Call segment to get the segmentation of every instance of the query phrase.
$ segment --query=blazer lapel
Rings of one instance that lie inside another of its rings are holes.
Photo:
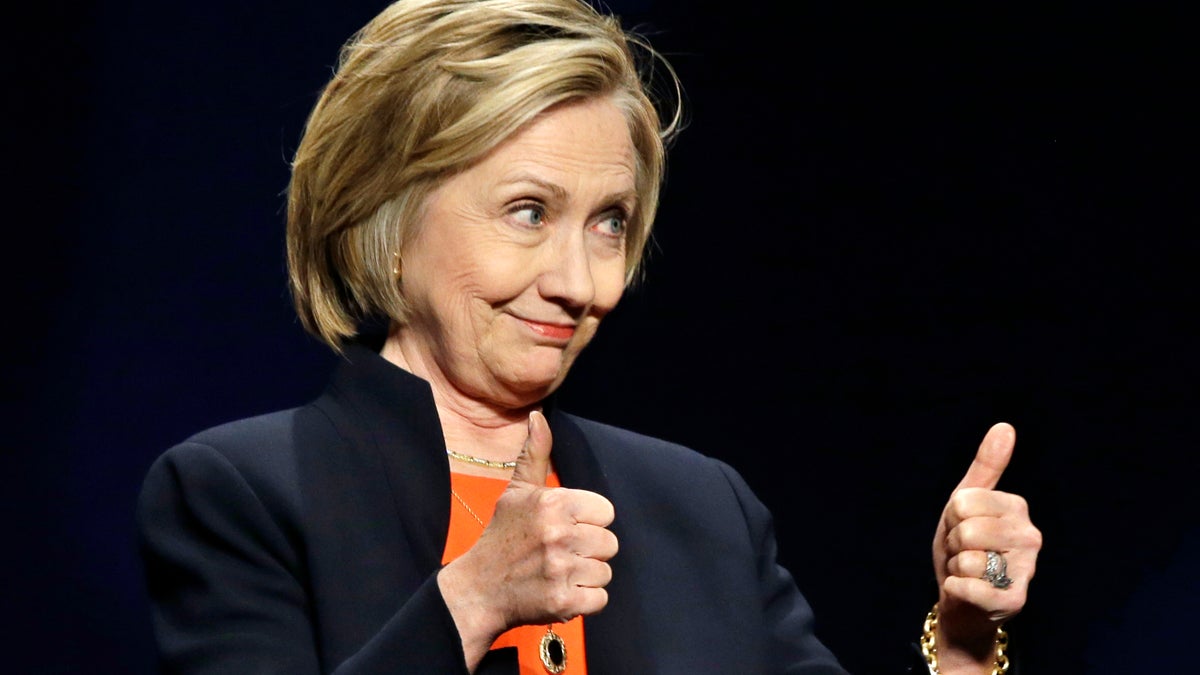
[[[352,411],[357,423],[355,431],[366,444],[377,453],[392,493],[395,511],[413,558],[414,576],[401,582],[410,592],[440,567],[449,524],[450,496],[450,478],[438,413],[429,384],[387,361],[367,347],[352,343],[345,348],[349,363],[336,370],[330,391]]]

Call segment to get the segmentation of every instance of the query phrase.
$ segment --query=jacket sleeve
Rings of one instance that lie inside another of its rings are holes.
[[[815,622],[811,607],[800,592],[791,574],[776,562],[778,552],[771,514],[736,471],[722,462],[717,462],[733,490],[741,506],[753,544],[758,552],[758,574],[761,592],[760,597],[768,630],[770,672],[793,675],[847,675],[836,658],[819,640],[814,632]]]
[[[184,674],[235,673],[306,675],[327,671],[343,675],[362,673],[467,673],[459,636],[437,586],[436,575],[431,575],[384,626],[350,658],[322,669],[307,582],[301,537],[269,504],[223,454],[206,445],[186,442],[167,451],[149,470],[138,501],[138,523],[141,549],[163,672]]]

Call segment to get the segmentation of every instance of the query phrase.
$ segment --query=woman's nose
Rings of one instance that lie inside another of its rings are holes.
[[[585,307],[593,302],[595,295],[595,283],[585,235],[580,228],[569,235],[560,238],[548,249],[546,265],[539,279],[539,290],[544,297],[560,301],[570,306]]]

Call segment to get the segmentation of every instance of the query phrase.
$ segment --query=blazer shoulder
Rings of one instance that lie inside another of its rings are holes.
[[[293,462],[299,444],[312,442],[315,437],[327,441],[329,436],[337,436],[337,430],[322,410],[312,403],[304,406],[249,417],[224,423],[199,431],[168,450],[165,454],[186,454],[186,447],[204,446],[221,455],[238,469],[251,470],[276,466],[281,462]]]
[[[265,505],[274,505],[288,509],[295,504],[299,481],[299,444],[313,442],[315,438],[337,438],[336,430],[320,410],[310,405],[245,418],[220,424],[198,432],[166,450],[151,465],[142,488],[144,494],[153,485],[198,482],[203,485],[211,482],[200,477],[225,475],[245,484]]]
[[[700,489],[708,490],[710,495],[722,494],[736,497],[739,503],[753,497],[752,492],[736,469],[725,462],[678,443],[572,415],[570,420],[575,423],[587,441],[590,448],[608,475],[621,477],[621,482],[664,493],[677,489],[682,495]]]
[[[594,452],[604,460],[627,461],[660,463],[693,468],[716,468],[721,462],[689,447],[659,438],[573,415],[568,415],[588,440]]]

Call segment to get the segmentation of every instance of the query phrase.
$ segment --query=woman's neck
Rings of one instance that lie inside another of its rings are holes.
[[[454,386],[426,355],[427,351],[415,347],[411,342],[401,339],[399,331],[392,331],[380,352],[383,358],[430,383],[447,448],[457,452],[495,462],[508,462],[517,458],[528,436],[528,415],[536,406],[523,409],[504,408],[469,396]],[[511,474],[511,470],[500,470],[452,461],[452,469],[464,473],[496,477],[502,477]]]

